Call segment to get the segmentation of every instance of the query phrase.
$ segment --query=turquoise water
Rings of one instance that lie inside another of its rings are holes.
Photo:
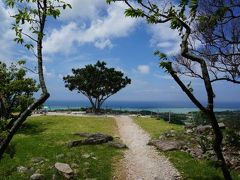
[[[106,103],[101,107],[104,109],[124,110],[131,111],[139,111],[146,110],[154,112],[160,112],[158,113],[165,112],[182,113],[186,113],[195,111],[199,111],[197,107],[196,109],[191,103],[181,102],[131,102],[111,101]],[[90,107],[90,106],[89,102],[85,101],[50,101],[45,104],[45,105],[47,109],[53,110],[57,110],[62,109],[60,110],[75,109],[79,109],[82,107]],[[220,103],[215,109],[216,113],[218,111],[229,111],[240,110],[240,105],[237,103]]]

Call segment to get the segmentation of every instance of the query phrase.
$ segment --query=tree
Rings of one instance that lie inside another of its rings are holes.
[[[77,69],[72,69],[72,71],[73,75],[69,75],[63,78],[65,82],[65,87],[72,91],[72,90],[76,90],[86,96],[89,100],[92,106],[92,108],[93,112],[98,113],[100,110],[101,106],[105,100],[126,86],[126,85],[131,83],[131,80],[127,77],[123,77],[124,75],[122,72],[118,71],[113,68],[110,68],[106,67],[106,63],[98,61],[95,65],[87,65],[83,68]]]
[[[148,23],[155,24],[169,23],[170,28],[178,31],[181,38],[180,55],[172,58],[163,53],[156,51],[155,55],[158,55],[161,60],[160,65],[163,68],[169,73],[189,98],[201,111],[210,121],[215,136],[213,144],[213,148],[215,152],[222,170],[225,179],[232,179],[224,158],[221,147],[223,136],[218,124],[214,111],[214,102],[215,94],[213,88],[213,83],[217,81],[228,81],[234,83],[240,83],[239,77],[240,75],[240,53],[239,49],[240,37],[240,26],[239,22],[240,18],[240,10],[238,1],[232,1],[212,0],[208,1],[204,0],[181,0],[177,6],[170,2],[165,4],[155,4],[153,0],[139,0],[135,1],[123,0],[119,0],[124,2],[129,8],[125,10],[125,15],[137,18],[141,17],[146,19]],[[190,83],[186,84],[183,81],[180,77],[182,74],[196,78],[200,78],[203,82],[207,96],[207,104],[205,107],[194,93]],[[107,0],[108,4],[116,0]],[[201,45],[196,46],[196,42]]]
[[[45,33],[46,20],[49,17],[57,18],[60,14],[60,8],[64,9],[67,7],[72,7],[68,4],[67,4],[60,0],[6,0],[6,5],[12,8],[17,8],[16,14],[11,16],[16,20],[12,28],[16,33],[16,37],[14,40],[18,43],[23,44],[27,49],[32,50],[37,60],[37,72],[39,79],[40,88],[42,92],[40,97],[33,102],[25,109],[21,113],[15,121],[11,128],[6,131],[6,135],[1,138],[0,145],[0,159],[2,156],[9,144],[14,135],[24,122],[27,118],[36,108],[44,103],[48,99],[50,95],[47,89],[44,78],[43,67],[43,59],[42,44]]]
[[[17,116],[16,117],[11,114],[15,111],[18,111],[20,115],[27,107],[29,103],[30,105],[34,100],[33,93],[38,91],[39,88],[36,85],[36,81],[31,78],[26,77],[26,70],[21,66],[26,62],[20,61],[19,60],[18,64],[11,64],[11,66],[7,67],[8,66],[0,61],[0,120],[5,124],[8,129],[12,126],[14,121],[15,121]],[[12,121],[8,122],[9,118]]]

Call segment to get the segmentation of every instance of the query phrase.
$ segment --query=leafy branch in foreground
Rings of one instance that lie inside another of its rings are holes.
[[[6,0],[6,5],[12,8],[16,8],[17,10],[16,14],[12,15],[15,20],[13,27],[16,33],[16,37],[14,40],[18,43],[22,44],[28,49],[32,49],[37,59],[37,68],[39,80],[40,87],[42,92],[40,97],[33,102],[19,114],[18,118],[14,122],[14,123],[10,128],[6,130],[6,135],[3,137],[1,137],[0,144],[0,159],[3,155],[10,142],[17,131],[30,114],[38,107],[42,105],[46,101],[50,95],[47,89],[44,78],[43,67],[43,59],[42,44],[44,36],[44,30],[46,25],[46,21],[48,17],[57,18],[60,14],[60,8],[64,9],[67,7],[72,7],[68,4],[67,4],[60,0]]]

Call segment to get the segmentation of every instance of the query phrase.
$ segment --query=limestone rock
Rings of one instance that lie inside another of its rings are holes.
[[[30,180],[43,180],[44,178],[44,176],[42,174],[36,173],[30,176]]]
[[[94,134],[92,134],[85,139],[81,140],[73,141],[69,142],[68,145],[70,147],[74,147],[80,145],[92,145],[106,143],[109,141],[112,141],[113,139],[113,137],[109,135],[98,133]]]
[[[17,172],[22,173],[28,173],[28,168],[23,166],[19,166],[18,168],[17,166]]]
[[[108,142],[108,145],[112,147],[118,148],[121,149],[126,148],[128,147],[124,144],[119,142]]]
[[[176,141],[172,140],[151,140],[148,144],[148,145],[152,145],[158,148],[159,150],[164,151],[169,151],[181,149],[181,146],[183,146],[183,142]]]
[[[31,160],[31,162],[36,163],[40,163],[41,161],[45,161],[45,158],[41,157],[33,157]]]
[[[73,171],[69,165],[70,164],[62,163],[57,162],[56,164],[55,162],[55,168],[60,172],[65,173],[63,174],[68,174],[68,175],[73,173]]]

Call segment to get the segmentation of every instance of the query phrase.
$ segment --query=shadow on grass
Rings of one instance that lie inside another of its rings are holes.
[[[45,131],[46,129],[47,131],[47,129],[46,125],[40,124],[26,123],[24,124],[23,124],[21,128],[19,130],[17,134],[33,135],[37,135]]]

